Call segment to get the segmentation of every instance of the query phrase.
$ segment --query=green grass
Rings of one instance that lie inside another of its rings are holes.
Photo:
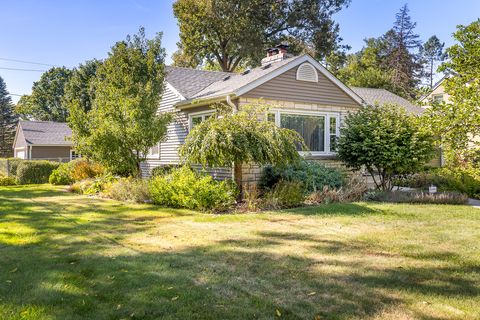
[[[260,214],[210,215],[184,210],[163,209],[148,205],[125,204],[66,193],[60,187],[42,186],[0,187],[0,319],[340,319],[480,319],[480,210],[464,206],[354,203],[330,205]]]

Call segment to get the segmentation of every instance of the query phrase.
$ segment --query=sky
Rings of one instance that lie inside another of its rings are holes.
[[[14,101],[18,101],[19,95],[31,93],[32,84],[39,79],[42,73],[37,70],[46,70],[52,66],[64,66],[71,68],[87,60],[94,58],[101,59],[106,57],[111,46],[117,41],[124,39],[126,35],[137,33],[139,26],[144,26],[149,37],[158,32],[163,32],[163,45],[167,53],[167,63],[171,62],[170,56],[175,51],[178,40],[178,27],[172,11],[172,0],[62,0],[0,0],[0,75],[5,81]],[[403,4],[408,3],[412,20],[418,23],[416,31],[424,42],[434,33],[448,46],[453,44],[452,34],[458,24],[469,24],[480,17],[480,0],[352,0],[350,6],[337,13],[333,18],[340,24],[340,32],[345,44],[349,44],[354,52],[362,48],[364,38],[380,36],[392,27],[396,13]],[[36,64],[22,63],[8,60],[17,60],[40,63]],[[34,71],[6,70],[5,68],[36,70]]]

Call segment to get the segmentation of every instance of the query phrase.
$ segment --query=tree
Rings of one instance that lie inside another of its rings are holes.
[[[448,103],[434,104],[430,110],[432,128],[442,140],[442,145],[447,155],[447,161],[452,165],[457,165],[464,155],[473,145],[478,144],[477,138],[480,134],[480,19],[467,26],[459,25],[453,37],[459,42],[446,50],[449,60],[441,65],[439,69],[450,76],[444,81],[445,91],[450,95]]]
[[[102,62],[98,60],[94,59],[85,62],[72,70],[71,76],[65,87],[65,93],[63,99],[65,105],[70,106],[73,104],[77,105],[83,109],[83,111],[87,112],[91,110],[95,95],[93,83],[96,77],[97,71]]]
[[[187,137],[179,152],[186,162],[192,164],[200,164],[205,167],[228,167],[234,164],[234,174],[237,185],[241,188],[241,164],[253,164],[264,165],[268,164],[281,165],[297,162],[300,158],[297,148],[298,145],[304,146],[302,137],[296,131],[277,127],[273,122],[258,120],[263,118],[268,110],[267,106],[256,104],[243,106],[241,111],[234,113],[227,108],[221,106],[217,112],[220,117],[212,116],[194,127]]]
[[[423,119],[408,114],[402,109],[393,105],[385,105],[383,106],[366,106],[356,113],[348,115],[338,143],[338,156],[349,167],[359,171],[363,166],[372,177],[377,188],[390,191],[393,187],[393,179],[395,175],[415,172],[434,156],[434,150],[433,136],[422,123]]]
[[[25,118],[44,121],[52,121],[65,122],[68,116],[68,111],[63,101],[65,86],[71,76],[71,70],[64,67],[54,67],[41,75],[40,81],[34,82],[31,95],[22,96],[16,107],[17,113]]]
[[[216,61],[221,67],[223,71],[232,72],[242,63],[253,66],[258,65],[266,48],[276,45],[280,42],[291,39],[300,40],[301,46],[293,46],[293,51],[300,51],[306,43],[314,49],[316,58],[322,60],[332,52],[339,48],[340,40],[338,26],[332,19],[332,15],[348,4],[351,0],[234,0],[177,0],[173,6],[175,16],[178,20],[180,31],[179,51],[174,57],[174,64],[183,66],[196,67],[206,61],[212,62]]]
[[[421,48],[421,54],[425,61],[426,69],[425,76],[429,79],[429,83],[430,89],[433,87],[434,66],[436,62],[441,62],[445,59],[445,55],[443,50],[445,43],[441,43],[437,36],[433,35],[425,42]]]
[[[91,106],[91,110],[86,110],[76,99],[72,100],[69,121],[71,125],[76,149],[82,154],[100,163],[112,172],[124,175],[140,174],[140,165],[145,159],[149,149],[166,137],[167,127],[172,117],[170,113],[157,114],[158,107],[162,94],[165,74],[164,67],[165,52],[161,45],[161,33],[157,34],[153,39],[146,39],[144,29],[141,27],[138,34],[116,43],[112,48],[107,59],[98,67],[93,85],[95,94]]]
[[[6,85],[2,77],[0,77],[0,157],[9,157],[13,156],[13,142],[15,134],[15,129],[18,121],[18,117],[14,111],[14,106],[8,93]]]

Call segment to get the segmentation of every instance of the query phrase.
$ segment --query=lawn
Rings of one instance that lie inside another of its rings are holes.
[[[213,215],[184,210],[163,209],[148,205],[135,205],[68,194],[57,187],[56,186],[0,187],[0,319],[312,319],[480,319],[480,210],[464,206],[424,205],[396,205],[367,203],[337,204],[279,212],[257,214]]]

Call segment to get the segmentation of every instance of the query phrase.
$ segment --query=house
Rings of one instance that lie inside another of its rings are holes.
[[[350,88],[340,81],[308,54],[293,57],[287,53],[283,45],[269,50],[260,67],[248,69],[241,73],[229,73],[174,67],[167,67],[165,91],[159,108],[159,112],[175,112],[175,119],[168,127],[167,140],[150,149],[147,160],[142,165],[142,173],[147,176],[154,167],[179,163],[178,149],[192,128],[213,114],[212,104],[223,103],[237,109],[247,104],[259,101],[272,105],[272,119],[277,125],[295,130],[301,134],[310,150],[306,158],[320,161],[331,166],[340,164],[331,142],[340,135],[340,128],[348,112],[354,112],[367,103],[396,103],[415,113],[420,113],[424,110],[383,89]],[[246,183],[256,182],[260,175],[260,168],[253,166],[245,166],[242,171],[242,181]],[[231,168],[215,168],[210,171],[217,179],[232,177]]]
[[[66,162],[76,158],[79,156],[73,149],[73,145],[70,139],[72,134],[71,130],[66,123],[53,122],[49,121],[26,121],[20,120],[17,126],[13,147],[14,149],[14,157],[22,159],[35,160],[46,160]]]
[[[447,77],[448,76],[444,76],[435,84],[429,92],[429,93],[423,96],[419,99],[419,102],[423,105],[427,106],[433,102],[435,103],[448,102],[450,101],[449,96],[445,91],[444,83]]]

